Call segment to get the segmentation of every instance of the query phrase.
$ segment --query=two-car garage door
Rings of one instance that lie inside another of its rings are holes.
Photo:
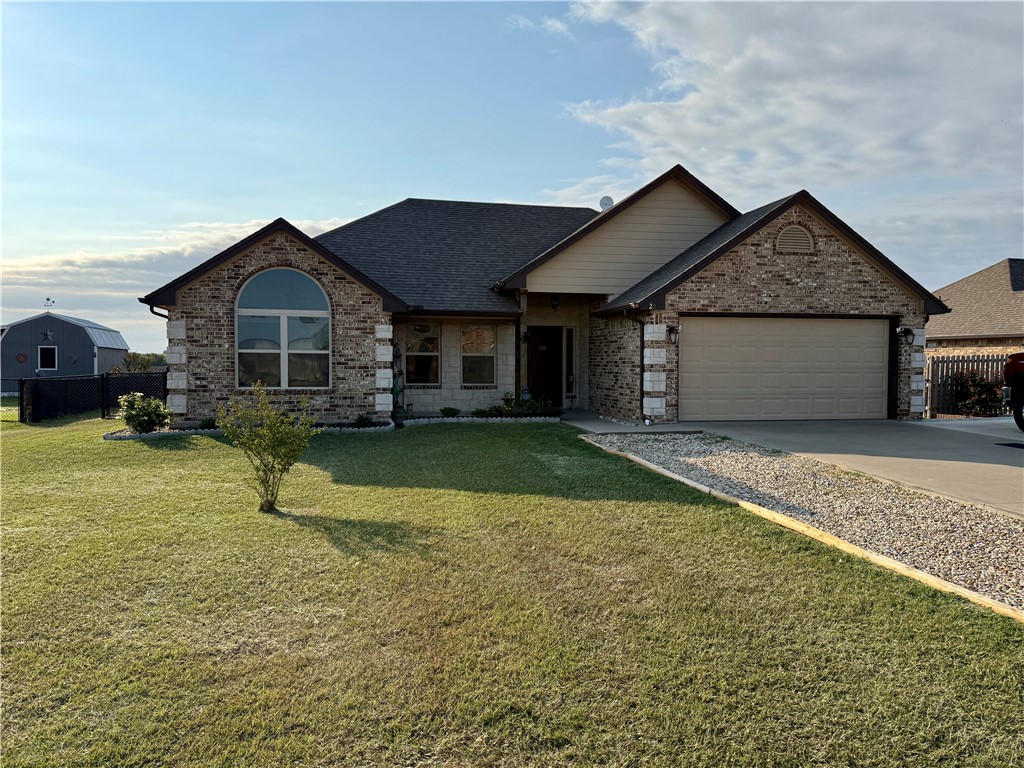
[[[679,358],[679,420],[863,419],[887,417],[888,345],[889,321],[884,319],[689,317],[680,317]]]

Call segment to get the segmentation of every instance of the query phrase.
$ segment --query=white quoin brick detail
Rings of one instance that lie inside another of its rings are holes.
[[[666,324],[648,324],[644,326],[644,341],[664,341],[666,336]]]
[[[643,397],[643,413],[647,416],[665,416],[665,397]]]
[[[187,412],[187,396],[183,394],[170,394],[167,399],[167,407],[172,413],[179,414],[183,414]]]
[[[667,351],[663,348],[645,348],[643,360],[644,364],[649,365],[662,365],[666,364],[667,358]]]
[[[187,373],[183,371],[172,371],[167,373],[167,388],[170,390],[182,390],[187,389]]]
[[[393,396],[390,394],[378,394],[375,395],[375,408],[377,412],[390,412],[393,408]]]
[[[924,367],[925,363],[925,353],[914,351],[911,356],[911,363],[912,367]]]
[[[926,343],[926,332],[924,328],[914,329],[914,336],[912,342],[913,346],[917,346],[924,347]]]
[[[393,338],[393,327],[388,324],[377,324],[375,327],[375,338],[382,340],[389,340]]]
[[[665,392],[667,383],[667,374],[664,372],[644,372],[643,376],[644,392]]]
[[[168,320],[166,324],[167,328],[167,336],[168,340],[184,340],[186,337],[186,320]]]
[[[391,369],[378,369],[376,372],[376,381],[375,386],[379,389],[391,389],[393,382],[393,373]]]
[[[911,404],[909,408],[909,413],[923,413],[925,409],[923,404]]]
[[[166,355],[167,363],[170,365],[184,365],[187,361],[187,354],[185,346],[169,346]]]
[[[918,406],[923,409],[924,405],[924,395],[912,395],[910,401],[911,399],[911,407]]]
[[[391,345],[380,345],[376,347],[376,362],[391,362],[393,359],[394,351]]]

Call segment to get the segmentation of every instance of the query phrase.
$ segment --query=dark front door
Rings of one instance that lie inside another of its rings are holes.
[[[527,344],[527,383],[531,396],[535,400],[546,400],[556,407],[562,407],[562,334],[563,330],[561,326],[529,326]]]

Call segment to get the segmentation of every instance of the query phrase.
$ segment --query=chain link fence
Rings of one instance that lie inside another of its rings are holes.
[[[118,373],[106,373],[97,375],[20,379],[18,383],[19,403],[19,421],[36,423],[62,416],[99,411],[103,418],[108,418],[118,410],[118,397],[133,392],[140,392],[149,397],[155,397],[165,402],[167,397],[166,372]]]

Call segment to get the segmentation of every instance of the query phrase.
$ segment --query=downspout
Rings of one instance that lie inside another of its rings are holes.
[[[165,315],[158,313],[153,305],[148,305],[151,313],[152,314],[163,319],[169,319],[169,315]]]

